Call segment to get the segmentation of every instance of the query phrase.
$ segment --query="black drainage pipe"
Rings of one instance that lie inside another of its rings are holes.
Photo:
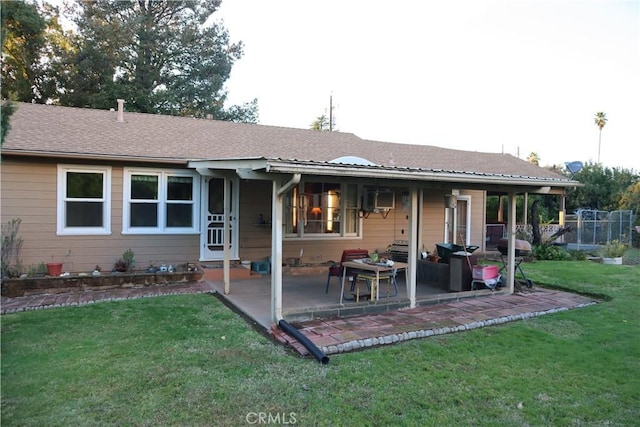
[[[283,319],[278,322],[279,327],[292,336],[302,344],[321,364],[326,365],[329,361],[329,357],[324,354],[319,348],[298,330]]]

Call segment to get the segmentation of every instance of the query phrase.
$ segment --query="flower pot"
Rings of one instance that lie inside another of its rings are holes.
[[[61,263],[47,263],[46,265],[49,277],[50,276],[60,276],[62,272],[62,268],[63,264]]]
[[[622,262],[623,258],[621,257],[617,257],[611,258],[603,257],[602,260],[603,264],[614,265],[622,265]]]

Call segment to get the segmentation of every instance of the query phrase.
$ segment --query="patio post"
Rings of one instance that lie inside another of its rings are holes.
[[[272,240],[271,245],[272,249],[271,254],[271,317],[273,322],[277,324],[283,318],[282,313],[282,225],[283,217],[282,212],[283,196],[279,193],[280,187],[277,178],[273,183],[272,210]]]
[[[282,311],[283,307],[282,300],[282,263],[283,219],[283,202],[284,194],[301,181],[301,174],[297,173],[288,181],[281,186],[279,178],[273,180],[272,195],[272,216],[271,269],[271,315],[272,321],[277,325],[283,318]]]
[[[507,267],[509,293],[513,295],[515,288],[515,251],[516,229],[517,218],[516,217],[516,193],[510,192],[508,195],[508,203],[509,211],[507,228],[508,230],[508,269]]]
[[[230,293],[230,270],[231,238],[230,218],[231,212],[231,179],[225,176],[224,183],[224,207],[223,209],[224,213],[223,232],[224,236],[223,251],[224,252],[223,259],[223,272],[224,294],[227,295]]]
[[[408,232],[409,236],[408,243],[408,269],[406,277],[407,281],[406,285],[407,289],[407,293],[410,303],[410,308],[416,308],[416,277],[417,265],[418,243],[418,223],[419,219],[418,204],[418,191],[415,185],[410,185],[410,199],[409,222]]]

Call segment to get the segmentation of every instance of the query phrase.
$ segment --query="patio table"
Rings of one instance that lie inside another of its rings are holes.
[[[362,259],[360,260],[346,261],[342,263],[343,271],[341,283],[340,304],[343,304],[343,298],[345,282],[345,279],[347,275],[347,268],[366,271],[375,273],[376,277],[375,290],[375,299],[379,300],[379,285],[380,273],[389,272],[395,270],[405,270],[405,281],[407,272],[408,264],[401,262],[394,262],[392,266],[379,262],[372,262],[368,259]]]

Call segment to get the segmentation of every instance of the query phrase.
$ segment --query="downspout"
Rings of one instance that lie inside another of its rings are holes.
[[[291,188],[299,183],[301,179],[301,174],[299,173],[295,173],[297,174],[294,174],[290,181],[289,181],[280,188],[277,193],[278,197],[280,197]]]
[[[329,357],[324,354],[319,348],[304,335],[294,327],[285,320],[281,319],[278,324],[281,329],[292,336],[306,348],[309,350],[309,351],[321,364],[326,365],[329,361]]]
[[[279,188],[275,179],[273,184],[274,194],[272,217],[272,311],[272,318],[279,326],[282,330],[291,335],[303,345],[323,366],[329,362],[329,358],[314,344],[305,336],[283,319],[282,314],[282,227],[283,217],[282,200],[285,193],[300,182],[301,178],[301,173],[296,173],[289,181]]]
[[[283,195],[301,181],[301,173],[296,173],[288,182],[279,187],[276,179],[273,180],[272,205],[272,226],[271,279],[271,315],[272,321],[276,324],[283,320],[282,311],[282,251],[283,203]]]

